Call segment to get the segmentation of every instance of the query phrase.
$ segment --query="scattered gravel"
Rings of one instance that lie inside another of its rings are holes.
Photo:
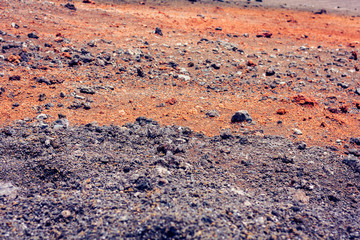
[[[29,123],[21,121],[17,124],[0,130],[0,211],[0,235],[7,239],[62,238],[84,239],[119,238],[144,239],[237,239],[253,237],[279,239],[322,238],[349,239],[358,236],[360,224],[357,220],[360,213],[359,182],[359,159],[353,155],[346,159],[324,149],[295,144],[281,137],[267,136],[234,135],[228,130],[212,138],[193,132],[188,127],[170,126],[160,127],[157,122],[141,117],[134,122],[121,126],[99,126],[93,123],[82,126],[69,126],[65,116],[61,115],[55,122],[46,125],[40,119]]]
[[[123,126],[102,126],[92,123],[81,126],[71,126],[65,115],[59,114],[58,119],[41,110],[65,107],[72,112],[84,109],[91,113],[95,107],[113,108],[105,101],[93,104],[91,98],[124,86],[152,86],[169,85],[175,88],[197,87],[210,95],[214,92],[226,95],[235,95],[242,99],[251,98],[257,93],[261,101],[294,103],[306,108],[320,105],[326,112],[326,118],[341,125],[343,121],[332,117],[341,114],[343,119],[360,113],[358,46],[345,43],[337,49],[283,43],[271,32],[225,34],[225,27],[215,26],[209,33],[175,32],[162,25],[148,32],[155,38],[131,35],[124,46],[102,38],[77,42],[59,32],[54,35],[38,33],[31,27],[19,26],[9,14],[10,9],[39,9],[44,12],[57,11],[73,15],[85,10],[68,3],[60,5],[48,2],[19,2],[16,8],[10,0],[5,5],[8,28],[17,29],[18,36],[0,30],[1,55],[0,62],[2,84],[0,90],[1,99],[12,99],[8,111],[21,111],[23,106],[31,108],[37,116],[0,129],[0,236],[5,239],[110,239],[114,238],[149,239],[360,239],[360,161],[360,136],[338,140],[338,146],[344,143],[345,155],[340,155],[336,147],[322,148],[310,147],[304,142],[292,142],[282,137],[268,136],[244,130],[240,136],[224,128],[219,136],[209,137],[181,126],[161,126],[155,121],[142,117]],[[232,116],[231,123],[254,123],[247,110],[240,110]],[[55,96],[41,92],[31,96],[31,88],[54,89],[60,85],[65,88]],[[169,95],[169,99],[155,106],[164,108],[170,106],[175,108],[183,102]],[[290,111],[283,107],[273,113],[285,118],[277,123],[285,123]],[[137,19],[129,15],[110,27],[123,28],[127,22]],[[28,106],[21,101],[33,96],[41,106]],[[52,69],[72,73],[70,78],[52,75]],[[220,117],[218,110],[209,110],[200,117]],[[45,17],[56,25],[63,20],[54,14]],[[188,42],[177,42],[175,34],[187,34]],[[277,48],[259,51],[258,46],[275,43]],[[326,98],[316,94],[316,100],[306,96],[308,92],[327,93]],[[292,127],[288,129],[295,139],[304,133]],[[10,75],[8,69],[32,73],[29,75]],[[30,90],[17,88],[23,82],[31,86]],[[44,21],[40,15],[32,14],[37,22]],[[199,19],[208,21],[208,15],[198,14]],[[106,15],[102,9],[93,12]],[[162,41],[170,36],[174,41]],[[295,93],[291,98],[283,93]],[[300,39],[307,36],[292,36]]]

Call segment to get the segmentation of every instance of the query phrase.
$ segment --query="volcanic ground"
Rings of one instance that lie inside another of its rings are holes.
[[[360,163],[360,104],[359,61],[360,19],[358,15],[330,13],[324,9],[302,11],[264,6],[258,1],[80,1],[5,1],[0,1],[0,126],[0,213],[1,235],[6,239],[35,239],[50,238],[99,239],[118,238],[141,239],[290,239],[359,239]],[[233,115],[239,110],[247,119],[234,120]]]

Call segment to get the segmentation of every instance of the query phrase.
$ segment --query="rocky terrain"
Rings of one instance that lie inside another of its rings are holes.
[[[16,1],[5,0],[0,3],[0,126],[0,213],[0,235],[7,239],[73,238],[94,239],[122,238],[143,239],[221,239],[238,238],[261,239],[359,239],[360,163],[360,103],[359,62],[360,18],[356,15],[336,15],[325,10],[301,11],[265,7],[261,1],[100,1]]]
[[[167,125],[175,124],[188,127],[212,137],[227,127],[241,133],[243,126],[230,124],[231,116],[238,110],[247,110],[254,120],[252,125],[245,127],[262,133],[295,138],[317,146],[344,147],[359,128],[360,91],[358,58],[360,22],[358,16],[343,16],[286,10],[264,9],[254,4],[235,4],[180,1],[164,3],[125,3],[118,5],[106,5],[77,2],[73,4],[64,2],[30,1],[24,2],[2,1],[1,6],[1,51],[0,62],[1,94],[0,125],[7,125],[18,119],[30,121],[40,113],[48,114],[48,121],[54,121],[59,113],[65,114],[72,124],[85,124],[96,120],[101,125],[115,124],[120,125],[133,121],[139,116],[146,116]],[[302,134],[293,134],[296,127]]]
[[[212,138],[193,132],[187,127],[160,127],[157,122],[142,117],[122,127],[114,126],[99,126],[91,123],[78,127],[69,127],[65,116],[60,115],[58,120],[48,126],[41,121],[29,124],[23,121],[12,127],[5,128],[1,134],[1,183],[1,236],[7,239],[42,238],[70,238],[93,239],[123,238],[142,239],[228,239],[232,238],[291,239],[323,238],[330,239],[355,239],[360,237],[358,218],[360,214],[359,184],[360,162],[355,156],[343,157],[321,148],[307,148],[305,143],[292,143],[284,138],[269,136],[233,135],[229,129]],[[360,139],[353,139],[359,145]]]

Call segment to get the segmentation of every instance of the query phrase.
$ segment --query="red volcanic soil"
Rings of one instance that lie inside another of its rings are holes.
[[[151,1],[118,4],[73,2],[76,10],[66,7],[67,1],[56,0],[51,2],[39,1],[28,2],[0,1],[0,20],[2,56],[0,60],[0,84],[2,88],[0,114],[0,125],[4,126],[20,119],[30,121],[41,113],[48,115],[48,121],[54,121],[60,113],[66,115],[72,125],[89,123],[95,121],[102,125],[119,125],[134,121],[139,115],[152,118],[161,124],[186,126],[210,136],[218,134],[222,129],[229,128],[233,131],[260,134],[283,135],[297,141],[304,141],[311,145],[341,147],[352,137],[357,137],[360,126],[359,106],[360,102],[359,63],[360,18],[281,9],[268,9],[260,7],[245,7],[241,4],[214,4],[199,2],[191,5],[188,1],[159,4]],[[230,123],[231,117],[237,110],[247,110],[253,119],[253,123]],[[211,117],[205,113],[216,109],[218,115]],[[160,28],[163,35],[155,34],[155,28]],[[299,129],[303,134],[294,134],[294,129]],[[37,38],[27,35],[34,32]],[[13,44],[17,47],[4,47]]]

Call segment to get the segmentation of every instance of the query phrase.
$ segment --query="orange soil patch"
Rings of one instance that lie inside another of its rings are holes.
[[[42,12],[34,8],[32,12],[40,15],[36,21],[27,9],[19,9],[15,12],[3,14],[6,21],[0,21],[0,29],[16,35],[36,31],[44,42],[53,39],[64,47],[71,47],[72,43],[68,44],[62,43],[62,39],[69,38],[74,43],[84,43],[95,38],[103,38],[113,42],[112,48],[125,47],[131,43],[130,38],[135,35],[156,43],[177,43],[194,42],[195,37],[209,36],[209,32],[216,32],[215,27],[222,27],[222,35],[248,33],[252,35],[266,31],[272,33],[271,39],[264,38],[258,41],[239,39],[241,47],[249,51],[271,51],[275,48],[286,49],[290,47],[303,45],[316,47],[320,45],[336,49],[339,44],[353,46],[359,49],[360,29],[360,19],[348,16],[326,15],[315,15],[311,13],[286,10],[262,9],[243,9],[232,7],[197,4],[191,5],[165,6],[146,4],[128,4],[110,5],[97,3],[91,4],[76,2],[77,12],[72,12],[65,9]],[[288,136],[293,135],[294,128],[299,128],[304,133],[295,140],[303,140],[310,144],[323,146],[328,145],[338,146],[334,140],[345,140],[357,133],[360,128],[360,115],[348,113],[335,114],[328,111],[325,106],[317,102],[318,91],[309,92],[304,96],[284,88],[278,90],[282,97],[280,101],[262,100],[263,94],[256,86],[247,86],[253,93],[245,96],[212,92],[210,93],[180,80],[170,78],[177,83],[177,87],[167,86],[150,87],[138,82],[131,86],[100,91],[91,97],[94,101],[91,110],[79,109],[75,111],[71,109],[54,107],[41,112],[54,116],[48,120],[55,120],[58,113],[64,113],[72,124],[83,124],[96,121],[100,124],[114,124],[119,125],[133,121],[139,116],[151,117],[163,124],[173,124],[191,127],[194,131],[201,131],[208,135],[218,134],[222,128],[230,128],[234,131],[256,130],[261,133]],[[21,81],[8,81],[8,75],[0,78],[3,83],[7,81],[7,90],[13,93],[13,98],[1,97],[0,122],[2,126],[10,124],[15,120],[36,116],[39,103],[39,94],[45,93],[47,99],[57,104],[60,100],[60,91],[69,94],[74,90],[72,85],[86,81],[86,77],[75,76],[72,69],[45,69],[30,70],[26,68],[18,67],[5,70],[10,75],[21,75]],[[230,124],[231,115],[241,109],[246,109],[255,121],[253,125]],[[65,83],[52,85],[36,84],[33,78],[52,74],[57,79],[63,79]],[[215,109],[220,113],[221,117],[211,118],[205,116],[206,111]],[[27,29],[16,29],[9,26],[12,21],[27,25]],[[56,52],[64,58],[71,58],[70,53],[61,53],[54,45],[48,49]],[[160,38],[152,33],[155,27],[160,27],[165,35]],[[3,4],[0,11],[10,10],[9,5]],[[108,79],[108,85],[115,83],[120,79]],[[324,92],[321,98],[331,96],[332,92]],[[67,1],[54,0],[55,5],[63,4]],[[13,102],[18,102],[21,106],[12,109]],[[353,105],[359,108],[359,100],[354,100]],[[61,102],[68,103],[72,101],[65,97]],[[17,61],[17,56],[13,56],[9,61]],[[155,107],[162,103],[168,103],[163,107]],[[163,65],[159,70],[168,71]],[[142,46],[145,53],[148,46]],[[79,70],[87,71],[80,66]]]

